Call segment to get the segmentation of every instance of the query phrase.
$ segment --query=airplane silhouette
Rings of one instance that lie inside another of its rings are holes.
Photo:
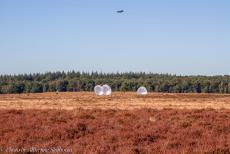
[[[125,11],[123,10],[118,10],[117,13],[123,13]]]

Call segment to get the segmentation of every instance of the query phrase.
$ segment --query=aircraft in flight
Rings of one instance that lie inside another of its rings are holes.
[[[118,10],[117,13],[123,13],[125,11],[123,10]]]

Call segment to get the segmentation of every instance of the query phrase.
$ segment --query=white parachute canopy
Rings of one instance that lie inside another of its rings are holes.
[[[146,95],[148,93],[146,88],[142,86],[143,87],[138,88],[137,93],[137,94],[142,95]]]
[[[111,95],[112,91],[110,86],[106,85],[103,85],[102,87],[103,91],[103,94],[106,95]]]
[[[95,94],[98,95],[103,95],[104,94],[103,91],[103,87],[99,85],[98,85],[94,87]]]

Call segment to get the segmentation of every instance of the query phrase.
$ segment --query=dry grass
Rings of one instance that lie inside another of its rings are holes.
[[[0,153],[9,147],[14,148],[23,148],[30,149],[31,147],[40,148],[50,148],[54,147],[71,148],[74,153],[166,153],[208,153],[213,154],[230,153],[230,95],[210,94],[175,94],[153,93],[146,96],[138,96],[134,93],[113,93],[113,95],[108,97],[104,96],[103,97],[95,96],[94,93],[86,92],[78,93],[57,93],[9,95],[0,95]]]
[[[70,111],[64,110],[0,110],[0,146],[3,150],[9,147],[16,148],[23,148],[28,149],[32,147],[41,148],[59,147],[71,149],[76,153],[164,153],[230,153],[230,110],[216,110],[210,109],[194,110],[179,110],[173,109],[155,110],[151,109],[129,110],[87,110],[79,109]]]
[[[159,109],[167,108],[184,109],[184,108],[191,109],[200,109],[207,108],[220,109],[224,108],[226,109],[230,109],[230,95],[214,94],[175,94],[155,93],[151,93],[146,96],[137,96],[136,93],[121,93],[117,92],[108,97],[104,96],[100,97],[90,92],[80,92],[76,93],[60,93],[58,94],[54,93],[32,94],[0,95],[0,109],[62,109],[69,110],[81,108],[86,109],[134,109],[148,108]]]

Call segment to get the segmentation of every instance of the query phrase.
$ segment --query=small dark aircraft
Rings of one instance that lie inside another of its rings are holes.
[[[125,11],[123,10],[118,10],[117,13],[123,13]]]

